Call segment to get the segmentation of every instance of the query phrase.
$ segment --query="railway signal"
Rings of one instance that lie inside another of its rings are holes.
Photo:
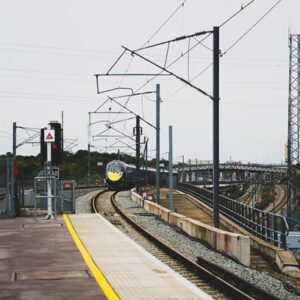
[[[62,163],[63,148],[62,137],[62,133],[61,124],[57,122],[50,122],[47,129],[41,129],[41,138],[40,142],[41,148],[41,162],[46,164],[45,168],[47,176],[47,215],[45,219],[50,219],[53,217],[52,202],[53,195],[52,194],[52,180],[54,176],[52,178],[52,171],[59,168],[52,168],[53,165],[57,165]],[[59,175],[57,173],[56,179]]]
[[[54,165],[58,165],[62,163],[63,159],[63,150],[62,135],[62,131],[61,124],[57,122],[50,122],[49,124],[51,128],[50,130],[45,129],[41,129],[41,138],[40,142],[41,148],[41,163],[43,164],[48,160],[47,157],[47,143],[51,141],[51,164]]]

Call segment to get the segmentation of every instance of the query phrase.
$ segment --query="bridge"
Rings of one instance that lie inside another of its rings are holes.
[[[220,181],[248,181],[259,178],[265,181],[279,180],[287,175],[287,165],[283,164],[278,165],[276,164],[245,164],[233,162],[219,164],[220,174]],[[192,164],[182,166],[178,165],[177,172],[178,170],[178,177],[180,182],[189,182],[194,181],[198,182],[205,181],[211,181],[212,179],[213,166],[212,162],[204,162],[206,163]]]

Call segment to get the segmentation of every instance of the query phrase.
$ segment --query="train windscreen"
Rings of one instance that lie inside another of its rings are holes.
[[[122,177],[125,169],[123,165],[116,163],[112,163],[107,166],[107,176],[109,180],[114,181],[119,181]]]

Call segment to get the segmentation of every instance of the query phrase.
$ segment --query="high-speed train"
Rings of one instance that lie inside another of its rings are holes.
[[[122,161],[118,160],[113,160],[107,164],[106,168],[105,177],[105,183],[106,187],[110,190],[122,190],[129,189],[135,187],[136,183],[136,168],[134,165],[128,164]],[[156,179],[156,170],[152,168],[145,169],[141,167],[139,176],[140,180],[140,186],[151,185],[155,185]],[[161,186],[167,186],[169,179],[168,171],[164,170],[160,170],[160,181]],[[177,181],[177,173],[175,172],[173,173],[174,183],[178,182]]]

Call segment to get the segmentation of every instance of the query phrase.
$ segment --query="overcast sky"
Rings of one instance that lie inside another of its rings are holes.
[[[63,111],[64,121],[64,136],[68,141],[77,140],[72,151],[87,149],[89,112],[95,112],[107,98],[129,94],[126,89],[98,95],[94,74],[107,72],[122,52],[122,46],[134,49],[202,31],[209,31],[231,17],[250,1],[242,0],[151,0],[112,0],[108,1],[94,0],[0,0],[0,6],[0,155],[12,150],[12,122],[23,128],[41,128],[47,126],[49,121],[61,121]],[[287,140],[288,112],[288,79],[289,61],[288,32],[300,34],[300,0],[283,0],[242,39],[236,44],[234,43],[275,4],[278,0],[256,0],[220,28],[220,48],[224,54],[220,62],[220,158],[222,162],[229,160],[258,163],[282,163],[285,158],[284,148]],[[141,92],[154,91],[157,83],[161,84],[161,153],[164,158],[168,158],[168,126],[173,125],[174,161],[181,160],[182,154],[186,159],[212,160],[212,100],[173,77],[120,77],[104,77],[100,79],[100,90],[124,87]],[[117,135],[118,131],[131,136],[134,119],[114,124],[112,129],[104,133],[99,138],[95,137],[106,130],[106,123],[132,118],[132,114],[106,114],[105,112],[119,112],[121,107],[112,102],[108,102],[98,110],[99,114],[91,114],[91,131],[93,150],[114,152],[119,150],[134,153],[128,145],[134,147],[134,142],[129,139],[118,140],[114,137],[103,139],[103,135]],[[212,95],[212,37],[208,36],[204,41],[171,66],[170,70]],[[195,45],[203,36],[169,44],[145,50],[138,52],[158,64],[167,66]],[[155,124],[155,94],[118,99],[120,104],[125,105],[150,123]],[[158,69],[137,57],[126,53],[110,73],[159,73]],[[143,122],[143,136],[149,137],[149,157],[155,157],[155,131]],[[38,144],[18,146],[17,155],[39,154]],[[36,132],[17,128],[17,143],[21,143]]]

